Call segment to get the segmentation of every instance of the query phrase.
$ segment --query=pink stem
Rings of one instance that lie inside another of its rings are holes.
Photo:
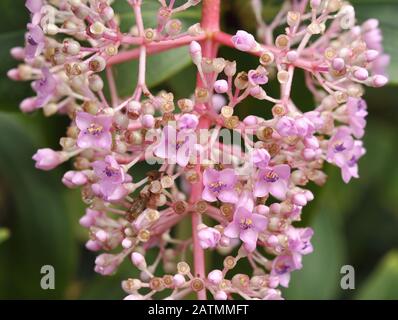
[[[318,61],[306,60],[302,58],[298,58],[292,65],[296,67],[312,72],[318,71],[319,72],[328,72],[328,66],[321,65]],[[222,32],[217,32],[213,35],[214,40],[222,44],[230,47],[234,47],[232,40],[231,41],[232,36],[226,33]],[[269,50],[275,54],[279,54],[280,50],[274,47],[262,45],[263,50]],[[262,52],[258,51],[256,52],[250,52],[248,53],[257,56],[261,56]]]
[[[205,280],[205,261],[204,252],[199,243],[197,228],[201,221],[201,215],[197,212],[192,212],[192,224],[194,264],[195,275]],[[220,0],[203,0],[202,17],[201,25],[205,32],[206,33],[217,31],[219,30]],[[190,204],[194,204],[201,199],[202,192],[203,188],[201,174],[201,168],[198,163],[196,170],[200,178],[198,182],[192,186],[192,191],[190,200]],[[217,50],[217,45],[214,40],[210,39],[202,41],[203,56],[210,58],[215,58]],[[202,115],[199,124],[199,129],[207,129],[210,127],[211,123],[210,119],[204,115]],[[198,300],[206,300],[206,290],[204,289],[197,293]],[[198,82],[198,87],[203,87],[203,84],[199,74],[197,75]]]
[[[154,54],[158,53],[183,46],[189,44],[193,41],[200,41],[206,38],[205,34],[193,37],[189,36],[185,36],[175,40],[165,40],[157,42],[150,43],[144,44],[147,49],[147,54]],[[131,50],[122,52],[110,58],[107,62],[109,66],[129,61],[138,58],[140,54],[140,48],[136,48]]]

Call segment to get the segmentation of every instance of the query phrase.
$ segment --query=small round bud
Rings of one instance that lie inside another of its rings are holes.
[[[133,252],[131,255],[131,260],[134,265],[141,271],[146,269],[147,267],[147,265],[144,257],[141,253],[137,252]]]
[[[214,88],[215,92],[220,94],[225,93],[227,92],[229,88],[228,83],[226,80],[217,80],[214,84]]]
[[[200,65],[202,60],[202,51],[201,47],[199,43],[195,41],[192,41],[190,44],[189,50],[192,60],[195,65]]]

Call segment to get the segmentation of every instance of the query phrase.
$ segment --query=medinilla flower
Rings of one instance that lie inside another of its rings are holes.
[[[54,94],[56,89],[57,84],[55,78],[49,70],[48,68],[43,68],[42,71],[42,75],[43,75],[42,79],[33,82],[32,86],[36,93],[37,93],[37,97],[35,101],[36,108],[41,107],[45,105],[50,101]]]
[[[260,169],[257,176],[257,180],[254,187],[254,195],[257,197],[263,197],[270,194],[276,198],[282,200],[285,198],[288,187],[288,183],[290,175],[290,165],[282,164],[278,165],[264,169]]]
[[[40,17],[41,17],[40,13],[43,6],[43,1],[41,0],[27,0],[25,4],[26,8],[29,10],[32,15],[32,23],[34,24],[38,24],[40,21]]]
[[[251,51],[257,48],[257,43],[253,35],[250,34],[245,31],[241,30],[238,31],[237,31],[236,35],[232,37],[232,41],[235,47],[236,48],[241,51]]]
[[[202,195],[203,199],[210,202],[214,202],[218,199],[223,202],[230,203],[234,203],[238,201],[238,194],[235,188],[236,184],[238,180],[234,170],[232,169],[225,169],[220,171],[210,168],[209,168],[204,171],[203,178],[204,189]]]
[[[294,257],[291,255],[279,255],[273,260],[271,272],[271,276],[278,278],[280,285],[284,287],[288,287],[290,281],[291,273],[292,271],[302,269],[301,256]]]
[[[196,137],[195,133],[190,130],[181,130],[177,131],[173,126],[167,124],[163,129],[159,144],[154,148],[154,154],[158,157],[163,159],[167,159],[168,163],[172,164],[176,163],[182,167],[184,167],[188,164],[190,157],[194,154],[195,150]]]
[[[368,113],[367,110],[367,105],[365,100],[351,97],[349,97],[346,105],[347,109],[349,124],[350,127],[354,136],[359,139],[362,138],[365,132],[366,122],[366,117]]]
[[[330,140],[328,145],[327,160],[341,168],[342,172],[342,177],[344,182],[348,183],[352,177],[357,178],[359,177],[358,172],[358,160],[364,155],[365,151],[361,141],[355,141],[350,134],[350,129],[347,127],[341,127],[336,133]]]
[[[119,200],[125,196],[128,191],[124,188],[123,183],[127,181],[127,176],[124,171],[124,168],[118,164],[116,160],[111,156],[106,156],[104,161],[95,161],[92,165],[95,175],[99,180],[98,182],[92,185],[93,191],[108,201],[115,201]]]
[[[45,38],[44,34],[42,30],[38,25],[30,24],[29,23],[28,28],[29,32],[27,33],[25,39],[26,37],[25,55],[27,59],[33,59],[41,53],[45,45]]]
[[[291,227],[287,230],[286,234],[288,238],[288,249],[295,254],[304,255],[311,253],[313,251],[313,247],[310,241],[312,237],[314,232],[311,228],[295,228]]]
[[[62,153],[54,151],[54,150],[47,148],[43,148],[45,149],[39,149],[35,154],[32,159],[36,161],[35,167],[39,169],[48,171],[53,169],[66,160],[63,155]]]
[[[200,244],[203,249],[214,248],[217,246],[221,238],[221,234],[217,229],[205,226],[203,227],[198,229],[198,236]]]
[[[266,149],[254,149],[251,153],[251,162],[257,167],[261,169],[266,169],[268,166],[271,157],[269,153]]]
[[[233,220],[228,225],[224,230],[224,235],[230,238],[240,238],[244,244],[244,248],[249,252],[251,252],[255,250],[257,244],[258,234],[263,231],[264,231],[267,226],[267,221],[266,217],[257,213],[253,212],[254,208],[254,203],[251,197],[246,193],[244,193],[237,204],[237,208],[234,214]]]
[[[99,148],[109,150],[112,145],[112,136],[110,130],[112,126],[112,117],[107,115],[94,115],[84,112],[78,112],[76,119],[76,124],[80,131],[77,141],[78,148]]]

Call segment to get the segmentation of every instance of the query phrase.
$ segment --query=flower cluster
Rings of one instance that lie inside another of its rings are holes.
[[[220,0],[202,0],[202,22],[183,30],[183,24],[174,15],[199,4],[201,0],[188,0],[179,6],[173,1],[160,0],[156,25],[145,29],[141,9],[143,0],[127,0],[136,19],[129,32],[122,32],[111,0],[26,0],[26,6],[31,15],[23,47],[13,48],[11,54],[22,63],[7,74],[14,80],[31,81],[35,96],[23,100],[20,107],[24,113],[42,109],[46,117],[57,113],[67,115],[71,122],[60,142],[62,150],[40,149],[33,157],[38,169],[49,170],[72,158],[74,169],[65,173],[62,181],[68,188],[81,188],[83,201],[89,206],[79,223],[89,230],[90,237],[85,246],[91,251],[109,251],[98,256],[95,261],[95,272],[111,276],[128,256],[140,275],[124,281],[121,285],[128,295],[125,299],[151,299],[164,290],[168,299],[180,299],[194,291],[203,300],[209,295],[219,300],[232,299],[238,296],[248,299],[281,299],[280,286],[288,287],[291,272],[302,268],[302,257],[312,252],[312,229],[295,227],[304,208],[314,197],[307,185],[311,182],[322,186],[328,178],[322,169],[326,161],[340,168],[345,183],[358,176],[358,162],[365,152],[362,141],[366,124],[367,108],[363,96],[365,86],[382,87],[388,82],[385,71],[389,58],[383,52],[382,37],[377,21],[372,19],[356,26],[355,10],[348,2],[340,0],[286,0],[272,23],[266,24],[261,17],[261,1],[251,1],[258,25],[257,38],[242,29],[231,36],[219,30]],[[171,92],[152,93],[146,85],[147,55],[187,45],[198,75],[198,81],[192,97],[176,99]],[[137,86],[129,97],[120,97],[111,66],[138,58]],[[298,70],[304,73],[308,90],[313,94],[316,106],[304,113],[293,101],[294,75]],[[257,68],[239,71],[237,63],[217,56],[219,44],[259,57]],[[244,99],[257,99],[272,110],[272,117],[266,118],[251,115],[241,119],[234,113]],[[215,250],[225,256],[223,266],[205,266],[204,250]],[[191,220],[192,232],[190,237],[182,239],[174,231],[186,218]],[[136,164],[144,160],[154,166],[143,179],[137,179]],[[239,274],[235,268],[245,258],[253,269],[251,274]],[[280,84],[280,97],[272,97],[266,87],[271,80]],[[239,137],[238,141],[227,141],[231,134]],[[156,252],[153,260],[146,254]],[[275,30],[286,30],[277,36]],[[193,256],[191,273],[190,250]]]

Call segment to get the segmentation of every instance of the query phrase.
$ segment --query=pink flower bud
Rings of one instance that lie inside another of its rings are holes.
[[[204,228],[198,231],[199,245],[204,249],[212,248],[216,247],[219,241],[220,241],[221,235],[219,231],[213,228],[207,227]]]
[[[312,192],[308,190],[307,189],[304,193],[306,197],[307,201],[312,201],[314,198],[314,196]]]
[[[240,50],[241,51],[252,51],[257,47],[257,43],[253,35],[250,34],[245,31],[241,30],[240,30],[238,31],[237,31],[236,35],[232,37],[232,41],[236,49]]]
[[[189,51],[194,64],[197,65],[198,65],[201,63],[202,59],[202,51],[201,47],[199,43],[195,41],[192,41],[190,44]]]
[[[310,3],[311,8],[313,9],[317,9],[321,4],[322,0],[311,0]]]
[[[372,86],[377,88],[385,86],[388,82],[389,81],[388,78],[382,75],[376,75],[371,78],[371,84]]]
[[[32,159],[36,161],[35,167],[38,169],[44,170],[46,171],[51,170],[58,166],[58,165],[62,163],[62,158],[59,152],[53,151],[52,149],[46,148],[44,149],[40,149],[36,152],[32,158]]]
[[[230,246],[231,242],[231,239],[225,236],[222,236],[219,242],[220,246],[225,247],[226,247]]]
[[[15,47],[11,49],[10,53],[13,58],[17,60],[24,60],[25,56],[25,49],[21,47]]]
[[[227,92],[229,88],[228,83],[226,80],[217,80],[214,84],[214,88],[215,92],[220,94],[225,93]]]
[[[86,184],[88,180],[86,175],[83,173],[79,171],[69,171],[65,173],[62,179],[63,184],[70,188],[73,188],[84,185]]]
[[[133,252],[131,255],[131,259],[133,264],[140,270],[142,270],[146,269],[147,265],[144,257],[141,253],[137,252]]]
[[[102,230],[97,231],[95,234],[96,239],[100,241],[100,242],[104,242],[108,240],[109,237],[107,232],[101,229]]]
[[[127,249],[131,248],[133,243],[131,239],[127,238],[126,238],[124,239],[123,239],[121,244],[123,248]]]
[[[218,270],[212,270],[208,275],[208,279],[211,284],[216,285],[220,284],[224,278],[222,271]]]
[[[367,62],[372,62],[378,58],[379,56],[379,52],[376,50],[367,50],[365,53],[365,57]]]
[[[264,205],[258,205],[255,210],[258,213],[263,215],[267,215],[268,214],[270,210],[268,206]]]
[[[12,80],[17,81],[21,80],[19,72],[20,71],[16,68],[12,69],[10,69],[7,73],[8,78]]]
[[[289,51],[286,56],[289,62],[293,62],[297,60],[299,56],[297,52],[298,51],[291,50],[293,51]]]
[[[179,288],[183,286],[186,282],[185,278],[184,276],[180,274],[175,274],[173,278],[173,282],[176,288]]]
[[[345,67],[345,61],[341,58],[335,58],[334,60],[333,58],[332,64],[332,68],[337,71],[342,71]]]
[[[304,194],[302,193],[298,193],[293,196],[293,203],[299,206],[305,206],[307,204],[307,200]]]
[[[153,128],[155,124],[155,117],[154,119],[153,115],[147,114],[142,116],[141,122],[144,127],[148,129]]]
[[[214,94],[212,98],[213,107],[215,112],[219,112],[224,105],[225,107],[226,101],[226,100],[224,96],[219,94]]]
[[[25,99],[20,103],[20,106],[19,106],[22,112],[27,113],[35,111],[37,108],[36,98],[34,97],[30,97]]]
[[[85,245],[86,248],[91,251],[99,251],[102,247],[100,243],[96,241],[92,240],[88,240]]]
[[[253,126],[257,124],[258,122],[258,120],[256,116],[251,115],[249,116],[245,117],[243,121],[245,125],[249,126]]]
[[[225,291],[221,291],[221,290],[217,292],[216,293],[214,296],[215,300],[227,300],[228,297]]]
[[[112,254],[101,254],[96,258],[95,263],[96,265],[94,270],[102,275],[110,275],[115,272],[115,271],[118,266],[119,262],[117,256],[116,256]]]
[[[314,149],[318,149],[319,147],[319,143],[318,139],[314,136],[310,137],[308,137],[304,139],[304,145],[308,148]]]
[[[353,75],[357,80],[364,81],[369,77],[369,72],[364,68],[357,68],[353,73]]]
[[[369,19],[362,24],[362,28],[366,31],[374,30],[374,29],[378,28],[379,24],[379,21],[376,19]]]
[[[310,161],[314,159],[316,155],[316,151],[315,153],[314,149],[307,148],[303,150],[303,156],[305,160]]]

